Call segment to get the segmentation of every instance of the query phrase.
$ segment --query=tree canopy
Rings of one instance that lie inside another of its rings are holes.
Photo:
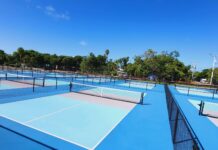
[[[87,56],[65,56],[61,55],[59,56],[55,54],[41,53],[35,50],[26,50],[21,47],[15,51],[11,54],[4,53],[4,50],[0,50],[0,65],[3,65],[19,67],[23,66],[39,68],[51,70],[56,70],[54,69],[69,71],[79,71],[83,73],[101,74],[108,75],[117,75],[118,71],[122,70],[122,71],[127,73],[129,77],[140,78],[152,78],[159,81],[190,81],[192,74],[191,70],[191,66],[187,66],[182,62],[178,59],[180,55],[178,51],[174,51],[170,52],[166,51],[159,53],[151,49],[146,50],[142,55],[136,55],[131,62],[129,57],[123,57],[116,60],[109,59],[110,49],[105,50],[105,53],[101,55],[96,55],[93,53],[91,53]],[[197,72],[194,74],[195,80],[199,81],[201,78],[205,78],[209,79],[211,73],[211,69],[206,69],[201,72]],[[214,77],[214,83],[217,83],[218,79],[218,70],[216,67]]]

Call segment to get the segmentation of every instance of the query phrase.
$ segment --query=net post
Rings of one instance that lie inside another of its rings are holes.
[[[100,85],[101,83],[101,78],[100,76],[99,83]]]
[[[57,77],[55,77],[56,81],[56,90],[57,88]]]
[[[69,92],[72,92],[72,88],[73,86],[72,82],[70,82],[69,87]]]
[[[214,99],[215,94],[216,90],[215,88],[213,91],[213,94],[212,99]]]
[[[6,72],[5,77],[6,81],[8,78],[7,79],[8,75]]]
[[[129,81],[129,89],[130,87],[131,81],[130,83]]]
[[[141,94],[140,100],[140,104],[143,105],[144,93],[143,91]]]
[[[147,92],[148,83],[147,81],[146,86],[146,90]]]
[[[45,85],[45,77],[43,77],[43,88]]]
[[[35,92],[35,78],[33,78],[33,92]]]
[[[200,109],[199,110],[199,115],[203,115],[204,103],[202,100],[201,103],[199,105]]]
[[[190,87],[188,87],[188,91],[187,96],[189,96],[190,91]]]

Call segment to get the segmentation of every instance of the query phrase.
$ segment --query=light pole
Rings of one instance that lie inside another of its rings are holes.
[[[191,66],[192,70],[192,79],[191,79],[193,82],[194,78],[194,74],[196,70],[196,65],[193,65]]]
[[[213,79],[215,67],[216,61],[217,63],[216,57],[217,56],[213,55],[213,60],[212,71],[210,81],[210,85],[212,85],[213,81]]]

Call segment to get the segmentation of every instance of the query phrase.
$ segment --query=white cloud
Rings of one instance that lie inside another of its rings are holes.
[[[45,9],[47,12],[55,12],[55,8],[52,6],[46,6]]]
[[[86,46],[88,44],[84,41],[80,41],[79,45],[80,44],[82,46]]]
[[[35,9],[37,9],[43,12],[47,15],[56,19],[68,20],[72,19],[71,18],[68,12],[67,11],[61,12],[56,9],[51,5],[44,6],[40,5],[34,5]],[[28,3],[32,3],[32,0],[24,0]]]
[[[67,11],[63,12],[60,12],[56,10],[53,6],[49,5],[44,7],[39,5],[36,5],[35,8],[44,12],[46,15],[56,19],[69,20],[70,20],[70,16],[68,12]]]
[[[44,10],[47,15],[57,19],[70,20],[70,17],[68,13],[66,12],[62,13],[64,12],[57,12],[55,8],[53,6],[49,5],[50,6],[46,6],[44,9]]]

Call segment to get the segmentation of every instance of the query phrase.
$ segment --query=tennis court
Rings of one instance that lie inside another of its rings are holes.
[[[141,82],[136,82],[132,81],[134,82],[125,83],[121,83],[119,84],[120,86],[131,87],[135,88],[150,89],[150,90],[153,89],[155,86],[155,84],[149,83],[145,83],[143,82],[139,83]]]
[[[0,83],[0,90],[8,89],[19,88],[29,88],[33,86],[26,84],[24,84],[20,83],[11,81],[3,80],[1,80]]]
[[[95,148],[114,127],[135,107],[135,104],[128,103],[122,104],[125,102],[116,101],[89,96],[73,93],[72,93],[55,96],[51,96],[35,99],[28,100],[0,105],[0,114],[4,117],[23,125],[53,136],[85,148],[90,149]]]
[[[205,103],[202,112],[198,112],[203,114],[199,114],[207,118],[216,126],[218,127],[218,103],[210,102],[203,102]],[[200,111],[200,109],[201,101],[197,100],[189,99],[189,101],[196,109]]]
[[[103,83],[108,83],[112,82],[111,79],[104,78],[100,78],[99,76],[99,78],[93,77],[81,77],[83,78],[79,77],[81,78],[77,77],[73,79],[75,80],[74,81],[86,82],[93,83],[100,83],[98,84]]]
[[[155,87],[157,91],[154,92],[143,89],[129,88],[117,88],[120,86],[96,86],[100,84],[84,84],[81,82],[72,82],[72,89],[69,93],[69,80],[62,78],[48,78],[44,80],[46,84],[51,86],[35,86],[35,92],[31,92],[32,86],[23,76],[24,80],[2,80],[5,85],[11,83],[13,88],[0,90],[1,99],[0,106],[0,137],[3,132],[11,139],[15,138],[22,141],[30,147],[44,147],[41,149],[61,149],[64,147],[67,149],[121,149],[129,147],[131,149],[156,148],[164,147],[167,149],[172,149],[172,144],[170,138],[169,124],[167,124],[167,115],[165,102],[161,100],[164,96],[162,86]],[[164,138],[159,139],[160,145],[156,145],[158,135],[164,131]],[[24,85],[24,88],[15,88],[14,84]],[[0,144],[10,146],[12,145],[0,142]],[[55,89],[56,82],[58,82],[58,87]],[[122,137],[116,136],[121,133]],[[162,126],[156,125],[161,123]],[[162,117],[159,119],[160,113]],[[21,143],[19,147],[23,147]],[[116,143],[118,141],[123,143]]]
[[[178,92],[183,94],[192,95],[207,97],[214,98],[218,98],[218,96],[217,89],[213,88],[207,88],[197,87],[181,86],[177,86],[174,88],[176,88]]]

